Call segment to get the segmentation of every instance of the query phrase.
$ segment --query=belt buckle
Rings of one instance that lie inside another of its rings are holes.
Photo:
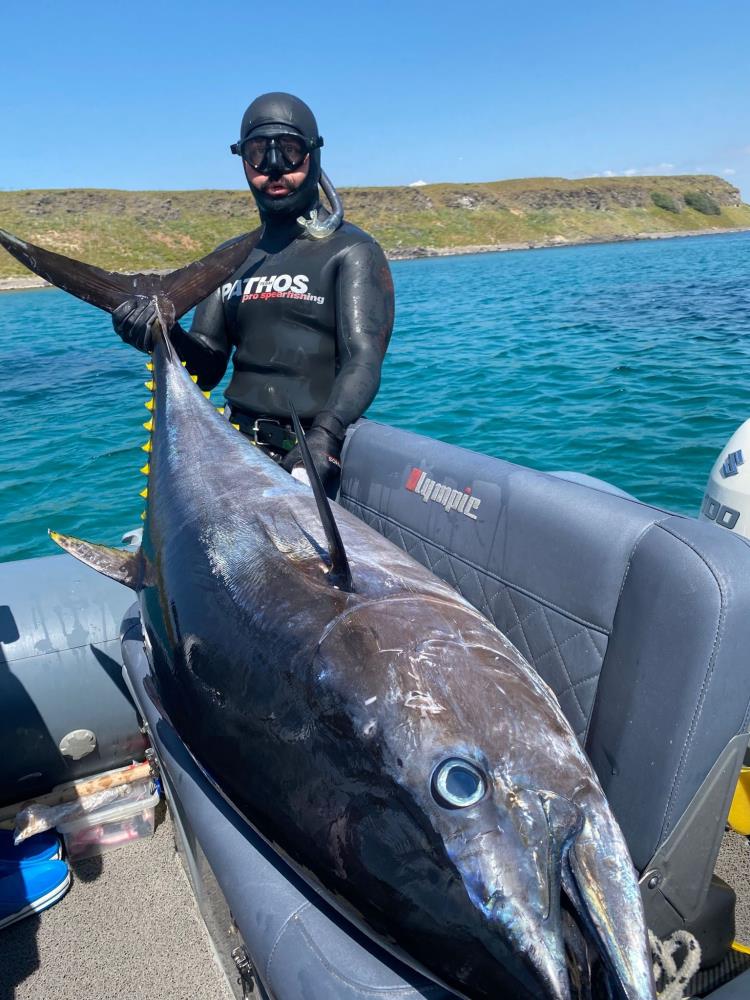
[[[279,421],[272,418],[256,418],[252,426],[253,444],[257,446],[261,443],[258,440],[258,435],[261,429],[259,425],[264,423],[271,424],[281,427],[281,425]]]

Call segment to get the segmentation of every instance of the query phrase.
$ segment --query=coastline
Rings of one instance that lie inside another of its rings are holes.
[[[24,277],[18,276],[19,277],[0,278],[0,292],[36,289],[51,287],[50,283],[39,277],[35,276]]]
[[[439,248],[422,246],[397,248],[386,251],[386,258],[390,261],[399,261],[489,253],[515,252],[576,246],[673,239],[732,234],[750,231],[749,226],[726,228],[713,227],[708,229],[658,232],[644,232],[635,234],[573,240],[559,237],[535,241],[481,245],[469,245]],[[0,292],[35,290],[52,287],[49,282],[35,275],[0,278]]]
[[[387,259],[393,261],[487,253],[512,252],[575,246],[660,240],[732,234],[746,232],[750,232],[749,226],[723,228],[715,227],[707,229],[674,231],[645,232],[607,237],[568,239],[556,236],[546,240],[485,245],[470,245],[443,248],[425,247],[400,248],[386,251]]]

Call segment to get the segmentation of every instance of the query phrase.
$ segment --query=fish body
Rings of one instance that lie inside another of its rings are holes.
[[[319,511],[310,489],[291,478],[215,413],[162,342],[155,355],[155,400],[147,514],[143,545],[145,578],[140,597],[147,643],[164,706],[193,753],[244,817],[339,908],[397,952],[466,997],[569,997],[570,990],[561,920],[561,888],[575,902],[588,935],[604,947],[623,998],[653,997],[639,891],[628,853],[596,778],[551,691],[503,635],[451,588],[350,513],[336,506],[335,517],[351,569],[352,591],[334,587]],[[475,804],[459,808],[436,798],[435,776],[442,763],[453,760],[474,766],[485,788]]]
[[[69,552],[138,592],[145,639],[161,703],[194,756],[238,812],[337,908],[395,953],[469,1000],[511,998],[655,1000],[651,961],[637,879],[623,839],[593,771],[550,690],[510,642],[455,591],[358,519],[291,478],[219,416],[194,383],[170,346],[165,318],[154,350],[146,513],[142,549],[132,554],[53,534]],[[66,289],[111,310],[118,302],[118,278],[97,271],[93,277],[107,293],[92,292],[91,269],[67,260],[62,271]],[[186,272],[191,288],[182,294],[179,275],[169,277],[169,292],[185,304],[215,287],[231,262],[210,257]],[[45,275],[55,281],[61,259],[1,233],[0,241],[32,267],[42,259]],[[597,952],[605,974],[592,984],[587,965]]]

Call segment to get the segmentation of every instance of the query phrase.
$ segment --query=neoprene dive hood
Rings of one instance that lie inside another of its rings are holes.
[[[305,102],[293,95],[282,92],[272,92],[256,98],[246,110],[242,118],[239,141],[231,146],[232,152],[241,155],[244,143],[251,137],[272,137],[286,134],[299,135],[305,140],[309,154],[309,168],[306,178],[297,190],[283,198],[273,198],[249,185],[263,221],[268,224],[287,222],[295,218],[311,237],[321,239],[331,235],[343,222],[343,207],[336,191],[320,164],[320,149],[323,143],[314,114]],[[319,183],[330,203],[332,212],[320,217],[318,189]]]
[[[251,136],[272,136],[286,133],[299,134],[315,146],[309,152],[309,170],[306,178],[297,190],[283,198],[273,198],[249,185],[264,221],[309,214],[318,202],[318,186],[321,176],[320,151],[323,141],[319,134],[316,120],[310,108],[298,98],[290,94],[279,92],[274,92],[259,96],[249,105],[242,118],[239,147]]]

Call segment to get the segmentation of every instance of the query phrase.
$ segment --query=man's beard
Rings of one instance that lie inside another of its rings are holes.
[[[248,180],[249,185],[263,220],[268,221],[272,219],[282,220],[286,217],[294,219],[306,214],[318,203],[318,183],[320,176],[319,158],[316,149],[310,157],[310,166],[307,175],[298,186],[292,186],[287,176],[282,174],[277,178],[268,178],[259,190]],[[267,190],[273,179],[287,190],[278,194],[268,194]]]

